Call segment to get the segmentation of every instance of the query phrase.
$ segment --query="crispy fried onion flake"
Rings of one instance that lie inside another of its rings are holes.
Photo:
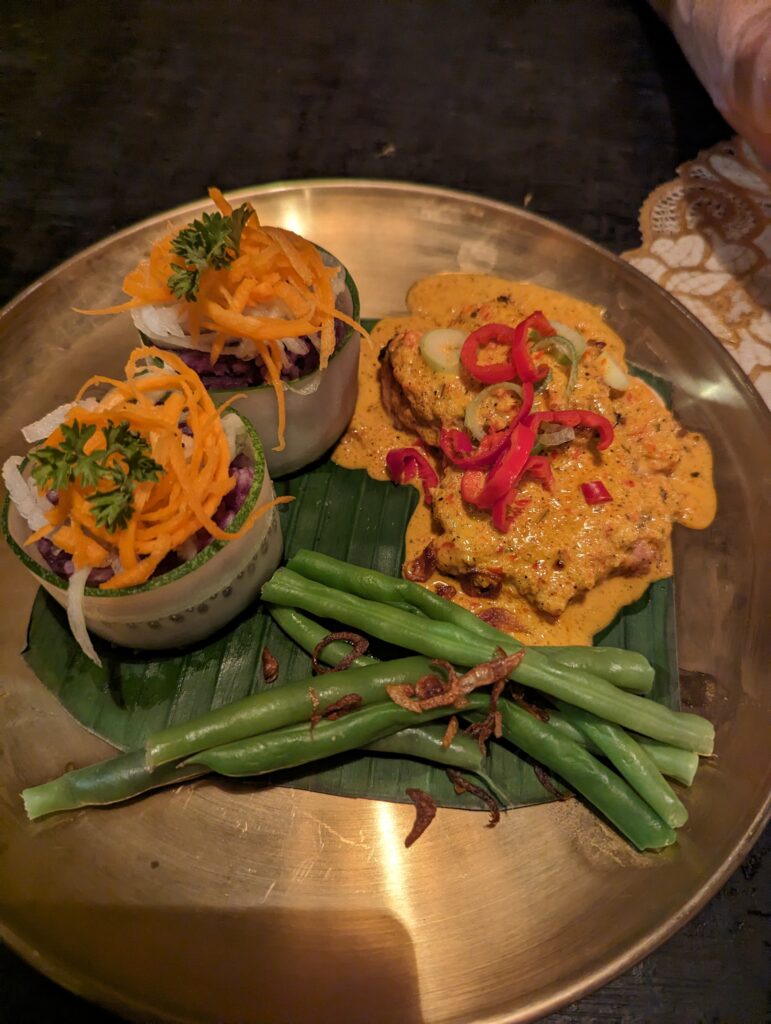
[[[560,801],[565,801],[571,799],[572,795],[571,793],[559,789],[551,777],[542,766],[536,763],[533,767],[534,772],[538,780],[547,792]]]
[[[465,730],[467,734],[476,738],[481,751],[485,754],[487,741],[492,735],[500,739],[502,735],[502,717],[498,707],[498,701],[506,685],[506,680],[502,679],[495,683],[491,692],[490,705],[488,713],[480,722],[473,723]]]
[[[449,748],[458,732],[459,726],[459,721],[457,715],[452,715],[449,721],[441,743],[442,747]]]
[[[263,649],[261,658],[262,660],[262,667],[264,682],[269,685],[274,683],[278,679],[279,673],[279,662],[266,646]]]
[[[319,641],[314,648],[312,654],[312,666],[315,673],[320,674],[337,671],[342,671],[348,668],[356,658],[365,654],[369,647],[369,640],[354,632],[340,631],[330,633]],[[351,651],[342,658],[333,669],[322,665],[319,660],[322,652],[330,644],[337,641],[342,641],[351,645]]]
[[[432,661],[430,665],[444,671],[445,678],[432,674],[426,675],[413,684],[393,684],[386,687],[386,691],[391,700],[407,710],[418,713],[445,706],[461,710],[467,706],[467,695],[478,688],[503,682],[522,660],[523,651],[510,655],[504,654],[475,666],[460,676],[449,662],[438,659]]]
[[[310,720],[311,732],[321,720],[334,721],[353,711],[360,709],[363,704],[363,698],[358,693],[351,693],[344,695],[324,709],[320,711],[320,700],[314,688],[309,686],[308,690],[312,708],[312,712]]]
[[[458,795],[467,792],[477,797],[484,803],[488,810],[490,819],[486,827],[491,828],[498,824],[500,820],[500,811],[496,800],[490,793],[466,779],[459,771],[452,769],[447,769],[447,774],[454,787],[455,791]]]
[[[405,839],[405,847],[408,848],[416,842],[432,822],[437,812],[437,805],[433,798],[423,790],[416,788],[407,788],[405,792],[415,805],[416,811],[416,817],[412,828]]]

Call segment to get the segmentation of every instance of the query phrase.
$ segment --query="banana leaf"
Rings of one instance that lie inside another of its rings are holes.
[[[41,681],[83,726],[123,750],[140,746],[147,736],[169,724],[179,723],[264,688],[260,653],[266,645],[280,664],[279,683],[311,676],[310,659],[291,642],[258,605],[207,642],[183,651],[161,652],[132,651],[95,639],[95,646],[104,664],[99,668],[83,654],[71,636],[64,611],[41,589],[34,600],[24,658]],[[277,484],[278,493],[292,494],[296,500],[280,510],[286,558],[301,548],[310,548],[393,575],[401,573],[404,531],[419,497],[415,488],[374,481],[362,471],[344,470],[327,459]],[[405,801],[408,786],[427,790],[440,805],[480,809],[478,800],[466,794],[458,797],[442,769],[404,758],[350,754],[319,764],[277,774],[254,785],[284,785],[343,796]],[[638,650],[647,656],[658,670],[653,698],[674,708],[679,704],[672,580],[656,581],[639,601],[625,609],[597,638],[597,642]],[[492,744],[489,773],[513,807],[552,799],[533,773],[532,765],[502,743]],[[397,652],[374,648],[376,655],[392,656]],[[668,396],[662,382],[644,375]]]

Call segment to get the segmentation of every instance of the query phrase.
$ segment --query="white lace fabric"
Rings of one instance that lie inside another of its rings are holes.
[[[643,205],[640,215],[641,248],[625,253],[623,257],[683,303],[726,347],[771,407],[771,172],[764,169],[746,142],[737,138],[700,153],[696,159],[679,167],[675,179],[656,188]]]

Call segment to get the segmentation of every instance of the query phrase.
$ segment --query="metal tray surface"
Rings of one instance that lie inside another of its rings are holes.
[[[475,270],[536,282],[602,306],[635,362],[673,381],[675,413],[691,428],[703,431],[714,448],[719,506],[716,522],[705,532],[676,529],[675,552],[680,659],[685,695],[693,708],[707,713],[717,725],[717,757],[703,766],[686,798],[691,817],[675,848],[640,857],[575,801],[527,808],[506,815],[498,829],[485,830],[478,815],[445,810],[415,848],[403,849],[413,814],[408,806],[206,781],[108,810],[83,811],[29,824],[18,795],[23,787],[108,755],[111,749],[72,720],[27,669],[20,655],[35,585],[4,544],[0,550],[0,935],[35,966],[62,984],[131,1018],[207,1022],[485,1022],[534,1020],[629,968],[686,922],[722,884],[756,838],[768,812],[770,784],[767,619],[769,604],[769,415],[754,389],[715,339],[671,297],[618,258],[566,230],[521,210],[477,197],[409,184],[333,180],[282,183],[241,191],[235,198],[253,198],[263,222],[285,225],[328,248],[347,264],[358,284],[366,318],[402,311],[407,288],[419,277],[440,271]],[[117,373],[134,339],[127,318],[84,318],[71,310],[118,302],[121,277],[166,225],[203,208],[201,202],[152,218],[101,242],[62,265],[25,291],[0,314],[0,459],[21,449],[20,427],[66,399],[90,372]]]

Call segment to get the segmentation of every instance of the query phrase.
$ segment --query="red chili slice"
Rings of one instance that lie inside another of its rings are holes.
[[[515,339],[512,349],[513,360],[519,379],[524,383],[534,383],[543,379],[548,373],[548,366],[542,365],[536,369],[532,357],[529,345],[529,330],[534,330],[543,337],[553,336],[556,332],[542,312],[536,311],[515,327]]]
[[[527,423],[537,431],[541,423],[551,422],[570,427],[586,427],[597,431],[598,435],[597,449],[602,450],[607,449],[613,441],[614,433],[613,428],[609,420],[603,416],[588,410],[574,409],[567,410],[551,410],[533,413],[527,418]]]
[[[470,375],[485,384],[491,384],[518,379],[524,383],[542,380],[548,372],[547,366],[535,367],[529,348],[529,332],[532,328],[543,336],[551,336],[556,332],[541,312],[536,311],[514,328],[503,324],[487,324],[472,332],[466,339],[461,349],[461,363]],[[483,347],[494,342],[510,346],[507,360],[483,365],[478,362],[478,352]]]
[[[549,458],[542,455],[531,456],[527,463],[523,472],[523,475],[528,473],[537,478],[547,490],[551,491],[553,486],[554,480],[552,468]]]
[[[470,438],[464,431],[457,429],[443,429],[440,434],[439,444],[442,451],[449,461],[458,467],[467,469],[487,467],[491,465],[508,444],[509,430],[492,432],[485,436],[475,452]]]
[[[513,353],[513,346],[516,339],[515,329],[503,324],[487,324],[475,330],[466,338],[461,349],[460,358],[462,364],[470,375],[484,384],[492,384],[513,380],[516,375]],[[481,365],[478,361],[478,352],[484,346],[495,342],[509,346],[509,355],[505,361]]]
[[[489,433],[484,437],[475,452],[471,437],[464,431],[454,428],[441,430],[439,442],[442,451],[451,463],[463,469],[479,469],[491,466],[508,446],[510,436],[517,424],[530,414],[534,398],[534,390],[531,383],[524,383],[521,404],[512,420],[504,430]]]
[[[499,458],[488,474],[483,486],[471,503],[481,508],[491,509],[502,499],[507,499],[512,489],[522,474],[529,459],[535,439],[535,431],[529,426],[519,422],[512,431],[508,448]]]
[[[390,477],[395,483],[400,484],[410,481],[417,475],[421,481],[426,504],[430,505],[432,501],[430,489],[439,483],[437,474],[429,462],[417,449],[408,447],[389,451],[386,456],[386,464]]]
[[[602,481],[598,480],[581,484],[581,490],[587,504],[591,506],[606,503],[612,502],[613,498]]]

